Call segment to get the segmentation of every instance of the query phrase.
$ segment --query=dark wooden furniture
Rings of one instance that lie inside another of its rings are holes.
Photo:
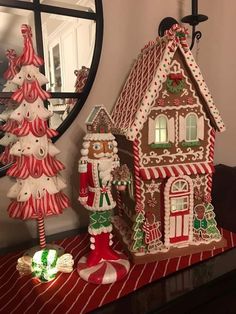
[[[236,314],[236,248],[208,260],[192,266],[182,271],[178,272],[144,287],[131,294],[92,312],[98,314],[115,313],[133,313],[137,314],[152,313],[165,314],[169,313],[212,314]],[[236,167],[230,167],[223,165],[218,165],[214,176],[213,185],[213,201],[217,217],[218,224],[222,227],[236,233]]]

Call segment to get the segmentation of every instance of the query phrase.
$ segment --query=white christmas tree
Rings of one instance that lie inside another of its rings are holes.
[[[5,147],[4,151],[0,154],[0,163],[6,165],[10,163],[15,161],[15,156],[9,154],[12,145],[16,142],[17,138],[13,133],[13,130],[17,127],[18,123],[14,120],[10,118],[11,113],[13,112],[16,106],[16,102],[11,99],[1,99],[1,103],[6,107],[4,111],[0,114],[0,119],[5,122],[0,128],[0,130],[4,132],[4,136],[0,140],[0,145]],[[12,80],[17,73],[19,68],[18,60],[19,60],[14,49],[8,49],[6,52],[6,56],[8,59],[8,69],[4,72],[3,76],[5,80],[7,80],[6,84],[4,85],[3,92],[13,92],[17,89],[17,85],[11,82]]]
[[[19,107],[11,114],[10,118],[18,122],[19,126],[14,130],[14,134],[18,137],[18,141],[11,147],[10,154],[18,157],[16,161],[8,171],[8,175],[16,178],[16,182],[10,189],[7,195],[12,200],[8,208],[9,215],[13,218],[28,219],[35,218],[38,222],[40,246],[43,250],[46,246],[44,220],[45,216],[60,214],[64,208],[69,207],[69,202],[68,198],[61,190],[66,186],[59,173],[65,166],[54,157],[60,152],[52,142],[51,138],[57,135],[57,131],[49,128],[47,121],[53,114],[44,107],[44,102],[51,95],[40,87],[48,82],[45,76],[39,72],[39,66],[43,65],[43,60],[35,53],[32,43],[32,35],[30,26],[23,24],[21,30],[24,40],[24,49],[19,61],[21,65],[21,70],[11,81],[21,87],[13,93],[12,99],[19,103]]]

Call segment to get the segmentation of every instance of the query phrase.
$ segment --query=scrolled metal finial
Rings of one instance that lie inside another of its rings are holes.
[[[199,31],[194,31],[192,35],[192,39],[190,47],[190,49],[191,51],[193,47],[195,42],[195,38],[198,42],[201,38],[202,37],[202,33]]]

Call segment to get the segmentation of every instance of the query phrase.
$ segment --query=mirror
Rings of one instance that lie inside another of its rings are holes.
[[[59,135],[52,140],[57,140],[70,125],[73,121],[85,102],[93,83],[96,74],[101,52],[103,32],[103,23],[102,0],[29,0],[25,1],[21,0],[16,1],[0,0],[0,76],[0,126],[6,123],[5,117],[3,113],[9,108],[9,102],[12,92],[9,81],[4,74],[9,67],[9,56],[6,55],[6,51],[10,49],[14,50],[17,56],[21,55],[23,47],[23,39],[21,33],[21,25],[26,24],[30,25],[32,30],[34,48],[38,55],[44,57],[44,66],[40,68],[40,71],[45,74],[49,82],[44,88],[50,92],[52,97],[44,104],[53,114],[49,121],[49,126],[59,132]],[[0,164],[0,176],[4,175],[9,165],[2,162]],[[0,130],[0,138],[4,137],[4,130]],[[0,145],[0,154],[4,151],[5,147]]]

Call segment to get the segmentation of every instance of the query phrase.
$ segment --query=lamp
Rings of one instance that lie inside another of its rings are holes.
[[[202,38],[202,34],[200,31],[196,31],[196,26],[200,23],[205,21],[209,18],[207,16],[202,14],[198,14],[198,0],[192,0],[192,14],[184,17],[180,20],[182,21],[180,22],[187,23],[192,26],[192,36],[190,48],[192,50],[193,47],[195,42],[195,39],[200,40],[201,36]],[[159,36],[163,36],[166,30],[170,29],[170,27],[174,24],[178,23],[174,18],[170,17],[165,17],[161,22],[159,26],[158,31]]]

